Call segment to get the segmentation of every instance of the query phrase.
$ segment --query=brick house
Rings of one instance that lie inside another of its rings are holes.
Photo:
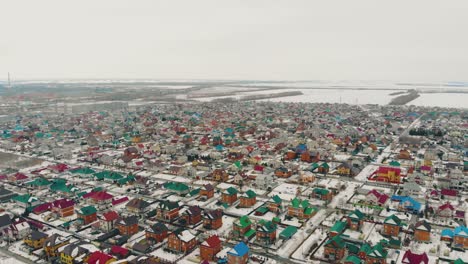
[[[185,221],[185,224],[188,225],[194,225],[198,223],[202,220],[202,209],[198,206],[189,206],[189,207],[184,213],[182,217]]]
[[[314,188],[312,194],[313,197],[321,200],[324,201],[330,202],[331,201],[333,197],[333,193],[329,190],[322,188]]]
[[[254,191],[250,190],[247,190],[240,198],[240,207],[250,207],[254,205],[255,205],[256,201],[256,197],[257,195]]]
[[[248,262],[249,258],[249,249],[247,245],[243,242],[240,242],[229,251],[227,253],[227,263],[230,264],[245,264]]]
[[[200,257],[202,260],[209,261],[215,261],[216,255],[218,253],[221,251],[222,247],[221,241],[217,235],[213,235],[209,237],[208,237],[204,242],[200,244]]]
[[[255,235],[255,230],[252,229],[252,223],[248,216],[245,215],[237,219],[233,222],[233,235],[238,238],[250,238],[254,233]]]
[[[256,231],[256,241],[261,244],[267,245],[274,244],[276,240],[276,235],[277,225],[270,221],[267,221],[261,220],[257,226]]]
[[[124,217],[120,217],[116,220],[115,225],[121,235],[126,235],[130,236],[139,232],[138,224],[138,217],[133,215],[132,216]]]
[[[361,230],[364,220],[365,216],[362,212],[357,209],[347,215],[347,224],[350,229],[355,230]]]
[[[76,210],[77,214],[77,219],[81,219],[83,225],[87,225],[97,220],[97,209],[93,206],[87,206]]]
[[[380,166],[375,173],[374,173],[376,177],[375,178],[376,181],[394,183],[401,183],[401,169],[397,167],[392,167]]]
[[[165,200],[159,202],[156,209],[157,209],[156,217],[159,219],[163,219],[168,221],[172,221],[174,219],[179,216],[179,206],[178,202],[174,202]]]
[[[207,229],[215,230],[221,227],[223,223],[222,220],[223,211],[219,209],[215,210],[207,211],[204,211],[203,222],[203,227]]]
[[[452,247],[459,248],[468,249],[468,228],[462,225],[454,229],[453,234],[453,240]]]
[[[55,201],[51,203],[51,211],[56,213],[61,217],[66,217],[70,216],[74,214],[74,209],[75,203],[73,200],[69,200],[65,198],[64,199],[60,199]]]
[[[380,242],[373,246],[368,254],[367,254],[365,263],[368,264],[386,264],[386,260],[388,253],[388,252],[383,246]]]
[[[146,212],[147,211],[150,204],[146,201],[142,199],[138,198],[134,198],[128,202],[125,206],[127,211],[132,213],[135,214],[140,215]]]
[[[237,201],[237,195],[238,191],[234,188],[233,187],[229,187],[229,188],[224,191],[223,190],[222,197],[222,202],[228,204],[228,205],[232,205],[233,203]]]
[[[225,170],[221,169],[215,169],[210,175],[213,180],[215,181],[222,182],[226,182],[228,180],[229,176],[227,172]]]
[[[421,220],[416,223],[414,227],[414,238],[416,241],[423,242],[430,242],[431,225],[425,220]]]
[[[168,229],[166,225],[162,223],[158,222],[148,227],[145,231],[145,235],[146,239],[152,243],[159,243],[163,241],[167,236],[168,238]]]
[[[172,251],[177,252],[185,253],[189,252],[196,247],[197,243],[196,237],[186,229],[179,228],[173,232],[168,236],[168,239],[167,248]]]
[[[325,242],[323,254],[324,258],[325,258],[331,261],[338,262],[344,257],[345,251],[345,244],[341,236],[334,236],[326,242]]]
[[[317,209],[309,206],[309,201],[305,200],[302,200],[296,197],[292,201],[291,199],[291,203],[288,207],[288,216],[292,217],[296,217],[301,220],[304,219],[308,219],[314,215],[317,211]]]
[[[267,200],[267,206],[269,211],[276,213],[278,213],[282,211],[282,200],[278,195],[274,195],[268,202]]]
[[[25,244],[34,249],[38,249],[43,247],[44,243],[48,236],[47,234],[37,231],[33,230],[29,235],[24,238],[24,240],[23,240]]]
[[[402,223],[400,219],[395,215],[390,215],[392,216],[389,216],[384,220],[382,232],[383,235],[392,236],[397,237],[399,234],[401,229]]]
[[[115,224],[116,221],[119,217],[118,213],[114,211],[109,211],[105,213],[104,213],[100,216],[99,217],[99,228],[105,232],[109,232],[110,231],[114,228]]]
[[[292,171],[287,169],[288,168],[282,167],[278,167],[280,168],[275,169],[275,176],[279,177],[280,178],[290,178],[288,177],[292,176]]]
[[[202,196],[206,197],[206,199],[212,198],[214,195],[214,188],[211,184],[207,184],[202,187],[200,191],[200,196]]]

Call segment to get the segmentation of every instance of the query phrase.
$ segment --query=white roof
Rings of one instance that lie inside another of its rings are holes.
[[[188,242],[195,238],[195,236],[187,230],[182,231],[179,235],[179,237],[182,241],[187,242]]]

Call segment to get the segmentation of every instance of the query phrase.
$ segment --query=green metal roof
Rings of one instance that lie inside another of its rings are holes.
[[[238,219],[240,220],[235,222],[236,225],[241,227],[244,228],[252,224],[251,220],[247,217],[249,216],[243,216]]]
[[[93,206],[87,206],[77,210],[79,213],[85,216],[87,216],[93,214],[97,212],[97,209]]]
[[[337,222],[331,227],[330,231],[332,232],[341,233],[346,229],[347,223],[343,221],[339,221]]]
[[[252,229],[248,230],[244,235],[244,237],[247,237],[248,238],[252,236],[256,233],[256,231]]]
[[[289,226],[287,227],[281,232],[279,236],[281,237],[279,238],[287,239],[291,238],[297,231],[297,228],[293,226]]]

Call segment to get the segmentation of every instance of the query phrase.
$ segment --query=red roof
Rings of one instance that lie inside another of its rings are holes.
[[[208,246],[211,248],[216,248],[220,246],[221,245],[221,241],[217,235],[213,235],[211,236],[204,241],[208,244]]]
[[[383,193],[379,193],[377,190],[373,189],[374,190],[369,191],[367,195],[371,194],[375,196],[377,199],[379,204],[383,204],[388,200],[389,196]]]
[[[70,207],[75,205],[75,202],[72,200],[67,200],[65,197],[64,199],[60,199],[53,202],[52,205],[54,207],[60,208],[61,209]]]
[[[45,204],[41,204],[37,206],[33,209],[33,213],[38,214],[42,213],[49,210],[51,208],[52,204],[50,203],[43,203]]]
[[[130,199],[127,197],[121,197],[123,198],[116,199],[112,201],[112,205],[117,205],[124,202],[128,201]]]
[[[428,264],[428,257],[426,253],[419,254],[413,253],[409,250],[405,252],[405,253],[402,260],[402,263],[415,264]]]
[[[448,196],[457,196],[457,192],[456,190],[446,189],[442,189],[441,191],[441,195]]]
[[[16,180],[21,180],[28,179],[29,177],[22,173],[19,173],[19,172],[14,175],[14,176]]]
[[[94,251],[89,257],[87,261],[88,264],[100,264],[105,263],[114,257],[103,252],[101,251]]]
[[[102,201],[106,200],[109,200],[113,198],[113,195],[110,194],[105,191],[98,191],[100,192],[96,192],[89,197],[93,199],[94,200]]]
[[[382,167],[382,166],[378,168],[377,173],[387,173],[393,171],[398,175],[400,175],[401,171],[401,169],[400,168],[392,167]]]
[[[127,254],[129,253],[129,250],[125,248],[118,246],[113,245],[111,248],[110,254],[111,252],[114,255],[119,255],[123,257],[128,255]]]
[[[448,208],[449,209],[453,211],[454,209],[454,208],[450,203],[446,203],[444,204],[438,207],[440,208],[437,209],[442,210],[444,210]]]
[[[48,168],[54,170],[54,171],[63,172],[69,169],[69,166],[65,164],[61,163],[61,164],[52,165],[48,166]]]
[[[112,221],[118,218],[119,216],[117,212],[113,211],[111,211],[104,213],[103,216],[106,222],[107,221]]]

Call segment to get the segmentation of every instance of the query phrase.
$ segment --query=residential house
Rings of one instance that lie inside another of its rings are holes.
[[[394,214],[390,216],[389,216],[384,220],[382,232],[383,235],[392,236],[397,238],[400,233],[400,231],[403,224],[401,220],[395,215]]]
[[[24,243],[30,247],[35,250],[43,247],[44,245],[45,240],[48,238],[48,235],[39,231],[37,231],[33,230],[28,236],[23,239]]]
[[[255,234],[255,230],[253,229],[252,228],[252,223],[248,216],[244,215],[233,222],[233,233],[234,237],[240,238],[244,238],[248,239]]]
[[[45,239],[43,246],[45,252],[47,257],[50,258],[58,257],[58,248],[62,247],[69,243],[70,238],[65,238],[58,234],[54,233]]]
[[[392,196],[392,200],[400,200],[399,203],[398,207],[400,211],[401,210],[406,211],[415,214],[419,214],[422,210],[423,208],[422,203],[409,196],[402,196],[400,197],[396,196]]]
[[[204,211],[203,222],[203,226],[206,230],[207,229],[215,230],[221,227],[223,223],[222,220],[223,211],[219,209],[216,210]]]
[[[342,236],[335,236],[331,238],[324,244],[324,249],[323,254],[324,258],[329,260],[330,261],[334,262],[338,262],[344,257],[345,253],[345,243],[341,237]]]
[[[149,208],[149,206],[150,204],[146,201],[140,198],[134,198],[128,202],[125,206],[128,212],[139,215],[141,215],[146,212]]]
[[[365,263],[368,264],[386,264],[386,260],[388,253],[388,252],[383,246],[380,242],[373,246],[368,254],[367,254]]]
[[[374,173],[376,177],[375,178],[376,181],[394,183],[400,183],[401,181],[401,169],[398,167],[394,167],[380,166],[375,173]]]
[[[274,188],[278,185],[278,183],[271,174],[257,174],[255,178],[255,184],[257,187],[258,188],[264,190],[270,190]]]
[[[189,207],[184,213],[182,217],[185,221],[185,224],[188,225],[195,225],[201,221],[202,219],[202,209],[198,206],[189,206]]]
[[[271,199],[267,201],[267,206],[269,211],[276,213],[278,213],[282,211],[282,200],[278,195],[274,195]]]
[[[92,223],[97,220],[97,209],[93,206],[86,206],[76,210],[77,214],[77,219],[80,219],[83,225],[87,225]]]
[[[240,198],[240,207],[250,207],[256,204],[256,196],[257,196],[255,192],[251,190],[247,190]]]
[[[380,192],[374,189],[370,191],[369,191],[366,196],[366,201],[371,204],[376,205],[382,206],[385,205],[385,204],[389,198],[389,196],[384,193],[380,193]]]
[[[347,225],[350,229],[360,231],[363,225],[365,216],[360,210],[356,209],[354,211],[350,212],[347,216]]]
[[[113,262],[117,261],[117,259],[111,255],[103,252],[101,251],[96,251],[92,253],[91,253],[87,259],[86,263],[91,264],[109,264]]]
[[[23,208],[33,207],[40,204],[40,201],[35,197],[29,194],[22,194],[24,195],[20,195],[12,197],[11,200],[20,207]]]
[[[94,252],[99,250],[96,246],[88,242],[82,241],[77,241],[79,242],[72,243],[64,246],[63,248],[59,248],[60,256],[60,261],[62,264],[66,264],[83,263],[84,260],[89,258],[87,257],[92,254]]]
[[[312,196],[315,198],[319,199],[323,201],[329,202],[331,201],[333,197],[333,193],[326,189],[322,188],[314,188],[312,192]]]
[[[138,222],[138,217],[133,215],[132,216],[124,217],[120,217],[116,220],[115,225],[121,235],[125,235],[130,236],[134,234],[138,233],[139,229]]]
[[[61,217],[66,217],[70,216],[74,214],[74,209],[75,203],[73,200],[69,200],[65,198],[64,199],[60,199],[55,201],[51,203],[51,211],[55,213]]]
[[[261,244],[267,245],[274,244],[276,240],[276,235],[277,225],[271,221],[260,220],[256,228],[256,241]]]
[[[211,184],[207,184],[202,187],[200,191],[200,196],[205,197],[206,197],[206,199],[212,198],[214,195],[214,188]]]
[[[248,262],[249,258],[249,249],[247,245],[243,242],[240,242],[229,251],[227,253],[227,263],[230,264],[245,264]]]
[[[89,193],[83,195],[83,198],[88,199],[89,199],[91,203],[102,206],[106,206],[110,204],[111,204],[113,196],[105,191],[99,191],[95,192],[93,191]]]
[[[204,242],[200,244],[200,258],[205,261],[215,261],[216,259],[216,254],[221,251],[222,248],[221,241],[217,235],[211,235],[211,236],[207,238]]]
[[[159,243],[163,241],[167,236],[168,238],[168,229],[166,225],[163,223],[159,222],[149,226],[145,231],[145,236],[147,240],[155,244],[155,243]]]
[[[332,227],[331,227],[329,235],[331,237],[338,236],[342,234],[346,229],[347,225],[347,222],[343,221],[336,221]]]
[[[357,175],[359,173],[359,169],[358,169],[347,162],[344,162],[342,163],[336,167],[336,174],[340,175],[341,176],[353,177]]]
[[[453,240],[452,247],[466,249],[468,249],[468,228],[465,226],[461,225],[457,227],[456,227],[453,232]]]
[[[213,180],[215,181],[222,182],[226,182],[228,180],[229,176],[227,172],[225,170],[221,169],[215,169],[210,175]]]
[[[168,241],[167,245],[169,250],[176,252],[188,253],[189,252],[196,247],[197,243],[196,237],[186,229],[179,228],[173,232],[168,236]]]
[[[99,227],[102,231],[106,232],[110,232],[111,230],[115,228],[115,223],[116,221],[119,217],[118,213],[115,211],[108,211],[99,216]]]
[[[279,234],[279,238],[285,240],[287,240],[291,238],[297,231],[297,227],[292,226],[288,226]]]
[[[223,190],[222,197],[222,202],[228,204],[228,205],[232,205],[233,203],[237,201],[237,193],[238,193],[237,189],[233,188],[234,187],[229,187],[229,188],[224,191]]]
[[[410,151],[406,149],[401,149],[397,157],[399,159],[409,160],[413,159]]]
[[[288,216],[292,217],[296,217],[301,220],[306,219],[308,219],[313,216],[317,212],[317,208],[310,207],[309,203],[310,202],[306,200],[302,200],[296,197],[292,201],[291,199],[291,203],[288,207]]]
[[[159,219],[163,219],[169,221],[171,221],[179,216],[179,206],[178,202],[175,202],[164,200],[159,202],[157,206],[157,212],[156,217]]]
[[[426,220],[421,220],[417,222],[414,227],[414,238],[416,241],[423,242],[430,242],[431,226]]]
[[[427,254],[424,252],[420,254],[414,253],[410,251],[412,250],[407,250],[404,254],[402,259],[402,263],[405,264],[427,264],[429,263],[429,259]]]
[[[437,212],[436,210],[436,215],[440,217],[449,217],[449,218],[453,217],[455,209],[449,202],[446,202],[446,203],[438,207]]]
[[[274,172],[275,176],[276,176],[280,178],[290,178],[288,177],[292,176],[292,171],[288,169],[285,167],[280,167],[274,170],[276,171]]]

